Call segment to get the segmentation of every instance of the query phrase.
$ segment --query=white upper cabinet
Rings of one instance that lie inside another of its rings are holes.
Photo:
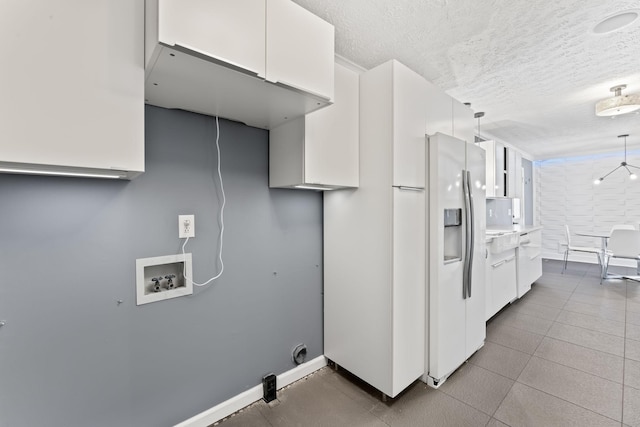
[[[148,67],[161,50],[157,43],[189,50],[223,62],[263,77],[265,76],[266,10],[265,0],[157,0],[147,2],[147,17],[146,62]],[[148,8],[155,8],[153,12]]]
[[[331,104],[333,100],[334,72],[334,27],[290,0],[146,0],[146,71],[145,96],[147,103],[166,108],[176,108],[240,121],[252,126],[269,129],[287,121]]]
[[[427,93],[426,134],[433,135],[439,132],[448,135],[452,136],[470,143],[474,143],[474,114],[470,107],[454,99],[438,87],[427,81]]]
[[[453,99],[441,89],[432,83],[427,81],[427,90],[426,135],[434,135],[440,133],[453,136],[453,121],[452,117],[453,111]]]
[[[269,177],[270,187],[295,188],[299,186],[315,188],[330,188],[359,187],[359,74],[339,64],[335,64],[335,101],[332,105],[299,118],[291,120],[271,129],[269,135]]]
[[[334,89],[334,27],[309,12],[290,0],[267,0],[266,71],[266,79],[271,82],[282,84],[292,88],[306,92],[327,100],[333,99]]]
[[[522,198],[522,157],[521,153],[511,148],[507,148],[506,170],[507,176],[507,181],[506,179],[507,186],[506,193],[507,197],[518,198]]]
[[[461,140],[471,143],[475,143],[474,115],[473,110],[468,106],[454,99],[452,101],[453,105],[452,120],[453,136]]]
[[[0,0],[0,51],[4,52],[0,71],[0,169],[29,173],[77,173],[132,178],[144,171],[144,72],[143,55],[144,3],[139,0],[95,0],[90,2],[35,0],[27,2]]]
[[[425,137],[427,106],[427,83],[424,78],[397,61],[387,63],[392,67],[392,94],[393,118],[391,124],[393,135],[393,186],[407,186],[425,188],[425,149],[426,141]]]

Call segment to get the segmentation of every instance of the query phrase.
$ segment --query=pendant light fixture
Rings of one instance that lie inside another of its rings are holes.
[[[610,92],[614,92],[614,97],[601,100],[596,103],[595,110],[597,116],[615,116],[625,114],[639,110],[640,110],[640,94],[622,95],[622,90],[626,88],[626,84],[622,84],[610,88]]]
[[[480,136],[480,119],[481,118],[486,114],[483,112],[478,112],[474,114],[474,118],[477,118],[478,122],[477,130],[475,139],[475,143],[482,142],[486,140]]]
[[[594,185],[599,185],[606,177],[610,175],[617,170],[621,168],[625,168],[629,174],[629,178],[633,180],[637,179],[637,175],[628,168],[640,169],[640,167],[632,165],[627,163],[627,159],[626,138],[630,135],[625,134],[623,135],[619,135],[618,138],[624,138],[624,161],[621,162],[620,165],[615,168],[608,173],[594,181]]]

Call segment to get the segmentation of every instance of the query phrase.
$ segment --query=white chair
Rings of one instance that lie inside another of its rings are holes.
[[[626,278],[638,281],[640,281],[640,230],[630,229],[615,229],[612,232],[608,245],[605,261],[605,265],[604,278],[612,278],[607,274],[610,260],[612,258],[630,259],[636,261],[637,268],[636,272],[637,276],[614,276],[612,277]]]
[[[595,253],[598,258],[598,262],[602,270],[603,266],[602,249],[594,247],[589,247],[575,246],[571,244],[571,240],[569,226],[565,224],[565,229],[567,245],[564,255],[564,266],[562,272],[563,274],[566,269],[568,260],[568,256],[570,252]]]

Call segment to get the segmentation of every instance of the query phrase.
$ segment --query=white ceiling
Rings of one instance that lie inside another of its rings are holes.
[[[390,59],[399,60],[462,102],[470,102],[473,110],[486,112],[480,122],[480,134],[486,138],[496,138],[521,149],[537,159],[570,156],[623,149],[618,134],[631,134],[627,141],[631,148],[640,148],[640,114],[632,113],[614,118],[596,117],[593,109],[598,100],[612,96],[610,87],[620,84],[628,84],[623,94],[640,93],[640,20],[615,32],[599,35],[593,33],[592,28],[607,16],[630,9],[640,10],[639,0],[314,0],[293,0],[335,26],[337,54],[367,69],[374,67]]]

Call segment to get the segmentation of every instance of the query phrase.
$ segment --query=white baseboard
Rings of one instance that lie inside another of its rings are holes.
[[[176,425],[173,427],[206,427],[246,407],[259,400],[263,397],[262,385],[260,384],[219,404]],[[278,389],[285,387],[298,380],[322,368],[327,365],[327,359],[322,355],[277,376],[276,384]]]
[[[594,264],[598,264],[597,256],[591,253],[589,254],[585,254],[577,252],[572,252],[569,257],[569,262],[580,262]],[[636,267],[636,262],[631,260],[619,259],[612,258],[610,262],[610,266]],[[553,252],[542,252],[542,258],[557,260],[563,261],[565,255],[561,254],[557,254]]]

